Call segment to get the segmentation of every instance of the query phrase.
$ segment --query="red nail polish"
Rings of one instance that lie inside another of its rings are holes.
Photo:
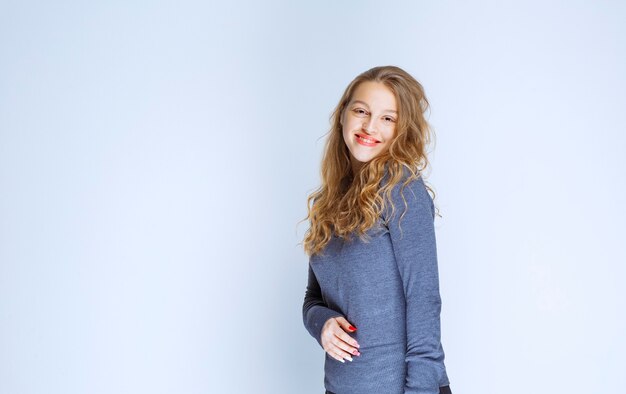
[[[349,329],[353,331],[357,330],[357,328],[351,325],[350,324]]]

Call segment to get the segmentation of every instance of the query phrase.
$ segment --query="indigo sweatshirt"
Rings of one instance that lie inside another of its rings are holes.
[[[342,316],[358,329],[353,333],[347,333],[359,342],[361,356],[352,356],[353,361],[340,362],[325,352],[324,383],[326,390],[338,394],[430,394],[451,393],[444,360],[445,355],[440,338],[440,320],[441,304],[434,223],[434,204],[420,176],[402,189],[407,206],[401,196],[402,185],[408,175],[405,170],[404,177],[392,190],[391,198],[396,208],[393,216],[388,204],[375,226],[367,231],[369,242],[363,241],[356,235],[347,240],[334,236],[322,252],[309,257],[308,278],[302,311],[304,326],[321,347],[321,329],[328,318]]]

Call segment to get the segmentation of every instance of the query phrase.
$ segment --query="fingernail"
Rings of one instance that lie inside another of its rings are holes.
[[[349,361],[353,361],[352,357],[348,356],[346,357]]]
[[[350,324],[349,329],[353,331],[357,330],[357,328],[351,325]]]
[[[343,363],[345,363],[345,360],[341,359],[340,361]]]

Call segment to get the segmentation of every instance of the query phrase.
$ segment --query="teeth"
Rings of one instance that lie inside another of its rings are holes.
[[[364,137],[356,136],[360,139],[365,142],[370,143],[375,143],[375,141],[370,139],[362,138]]]

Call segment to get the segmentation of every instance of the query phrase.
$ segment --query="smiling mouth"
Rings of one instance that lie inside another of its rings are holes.
[[[356,136],[357,142],[361,143],[361,144],[369,146],[373,146],[381,142],[377,140],[370,137],[365,136],[360,134],[355,134]]]
[[[355,139],[358,144],[362,146],[369,147],[374,147],[380,142],[376,140],[369,138],[363,138],[363,137],[359,135],[355,135]]]

